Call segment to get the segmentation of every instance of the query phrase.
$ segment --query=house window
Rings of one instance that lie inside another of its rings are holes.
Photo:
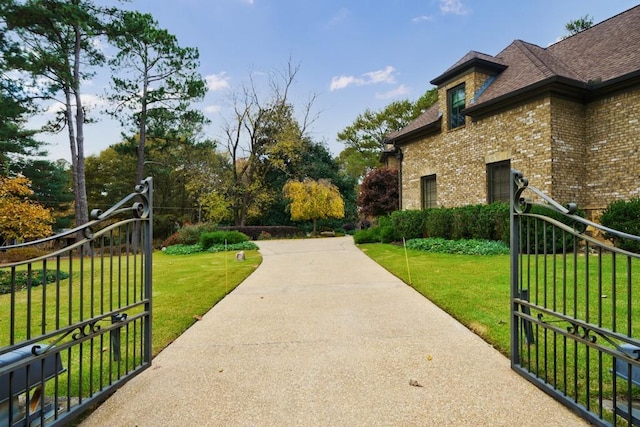
[[[454,129],[463,126],[465,123],[465,117],[462,111],[465,107],[465,86],[466,85],[462,84],[448,91],[449,117],[449,128]]]
[[[433,175],[423,176],[421,179],[421,189],[422,209],[433,208],[437,207],[436,179],[436,175],[434,173]]]
[[[491,203],[499,201],[504,201],[508,202],[510,199],[510,160],[487,164],[487,174],[488,202]]]

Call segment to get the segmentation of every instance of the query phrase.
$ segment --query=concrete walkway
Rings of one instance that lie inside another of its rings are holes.
[[[507,359],[459,323],[368,258],[353,243],[351,237],[258,242],[263,258],[263,264],[242,284],[154,359],[152,367],[125,385],[83,422],[82,426],[484,426],[538,425],[543,426],[575,426],[587,424],[511,370]]]

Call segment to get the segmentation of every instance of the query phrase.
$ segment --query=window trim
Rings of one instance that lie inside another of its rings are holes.
[[[434,208],[437,207],[437,179],[436,174],[429,174],[421,177],[420,181],[421,185],[420,191],[421,205],[422,209]],[[433,183],[433,191],[426,192],[428,191],[427,185],[428,183]],[[432,197],[424,197],[428,195]]]
[[[489,163],[486,165],[487,183],[487,203],[489,204],[500,201],[508,202],[511,196],[510,191],[510,183],[511,159]],[[506,166],[506,175],[502,176],[501,179],[494,179],[494,175],[496,171],[504,173],[504,169]],[[500,187],[496,192],[495,183],[499,184]],[[502,188],[505,186],[506,184],[506,188]]]
[[[459,128],[465,126],[466,122],[466,116],[460,112],[466,107],[466,88],[465,83],[461,83],[447,91],[447,96],[448,110],[449,114],[448,121],[449,129],[451,130]],[[460,107],[459,102],[461,100],[457,100],[454,106],[454,96],[459,93],[463,93],[462,104]],[[454,122],[454,118],[456,118],[455,125]],[[457,111],[454,114],[454,109]]]

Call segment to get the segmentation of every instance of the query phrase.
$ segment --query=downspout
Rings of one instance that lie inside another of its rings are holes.
[[[399,207],[398,205],[399,210],[402,210],[403,203],[402,202],[402,198],[403,194],[402,190],[403,186],[402,184],[403,168],[403,153],[401,148],[394,144],[395,150],[395,157],[398,161],[398,185]]]

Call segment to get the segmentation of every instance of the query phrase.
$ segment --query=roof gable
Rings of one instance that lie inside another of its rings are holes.
[[[506,68],[506,64],[501,59],[489,55],[474,51],[471,51],[462,58],[441,75],[432,80],[430,83],[435,85],[439,85],[450,79],[455,77],[472,68],[480,68],[486,70],[488,73],[493,74],[501,72]]]

